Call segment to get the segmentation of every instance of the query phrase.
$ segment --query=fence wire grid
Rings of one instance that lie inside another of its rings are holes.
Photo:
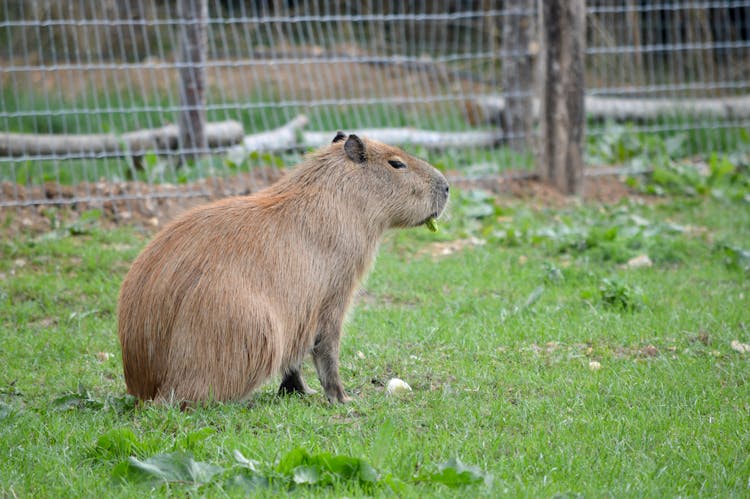
[[[404,146],[457,176],[492,175],[511,169],[534,169],[534,150],[542,140],[533,119],[525,129],[508,125],[501,103],[524,98],[535,108],[540,78],[539,0],[351,1],[209,1],[205,30],[203,110],[208,123],[238,122],[243,136],[255,136],[295,122],[290,144],[246,149],[239,139],[210,141],[194,152],[201,156],[188,162],[176,150],[174,137],[155,142],[151,149],[130,155],[124,147],[64,147],[82,139],[122,141],[127,134],[139,130],[164,130],[177,122],[186,105],[180,94],[181,71],[192,65],[181,58],[181,31],[197,21],[184,16],[178,1],[112,0],[0,0],[0,207],[55,204],[92,205],[131,199],[147,200],[246,193],[274,179],[280,167],[292,165],[303,151],[337,131],[378,130],[403,138]],[[680,138],[685,156],[748,150],[750,122],[750,1],[689,1],[602,0],[586,2],[585,92],[590,113],[587,126],[588,165],[621,163],[626,158],[596,145],[638,140],[646,134]],[[514,87],[508,69],[517,68],[520,61],[532,68],[528,81]],[[521,25],[529,37],[512,45],[506,35]],[[56,148],[38,144],[52,133],[63,141]]]

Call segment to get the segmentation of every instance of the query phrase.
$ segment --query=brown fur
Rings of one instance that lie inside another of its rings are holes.
[[[417,226],[442,212],[449,193],[446,179],[429,164],[388,145],[350,135],[346,141],[338,134],[333,144],[316,151],[277,183],[251,196],[229,198],[190,210],[162,230],[135,260],[122,285],[119,302],[119,335],[128,392],[142,399],[191,401],[246,399],[254,389],[274,374],[284,374],[280,391],[311,393],[298,370],[306,354],[311,353],[326,396],[332,402],[349,400],[339,379],[338,358],[342,324],[353,294],[373,260],[380,237],[388,228]],[[391,166],[391,160],[399,160],[406,168]]]

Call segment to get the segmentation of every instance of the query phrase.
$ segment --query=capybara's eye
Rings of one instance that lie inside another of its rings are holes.
[[[398,160],[389,160],[388,163],[395,169],[404,169],[408,166],[402,162]]]

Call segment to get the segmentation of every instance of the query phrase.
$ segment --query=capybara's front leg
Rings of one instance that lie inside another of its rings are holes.
[[[352,400],[346,393],[341,382],[339,374],[339,340],[341,332],[341,327],[338,323],[336,326],[326,329],[322,329],[318,336],[314,347],[312,351],[313,358],[318,376],[327,398],[330,403],[346,403]]]
[[[313,394],[317,392],[310,388],[303,379],[299,367],[291,368],[287,370],[281,383],[279,390],[279,395],[298,393],[304,395]]]

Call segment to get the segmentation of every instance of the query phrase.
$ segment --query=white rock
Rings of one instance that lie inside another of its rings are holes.
[[[626,266],[631,269],[638,268],[642,268],[651,267],[653,264],[651,260],[648,255],[643,254],[632,258],[627,262]]]
[[[732,340],[730,344],[731,348],[735,351],[743,354],[746,353],[750,353],[750,344],[746,343],[741,343],[740,341],[736,340]]]
[[[412,391],[411,387],[404,381],[398,378],[393,378],[388,381],[386,388],[386,392],[390,395],[397,395]]]
[[[601,365],[598,361],[593,361],[593,360],[589,362],[589,369],[593,371],[595,371],[601,369],[602,366]]]

